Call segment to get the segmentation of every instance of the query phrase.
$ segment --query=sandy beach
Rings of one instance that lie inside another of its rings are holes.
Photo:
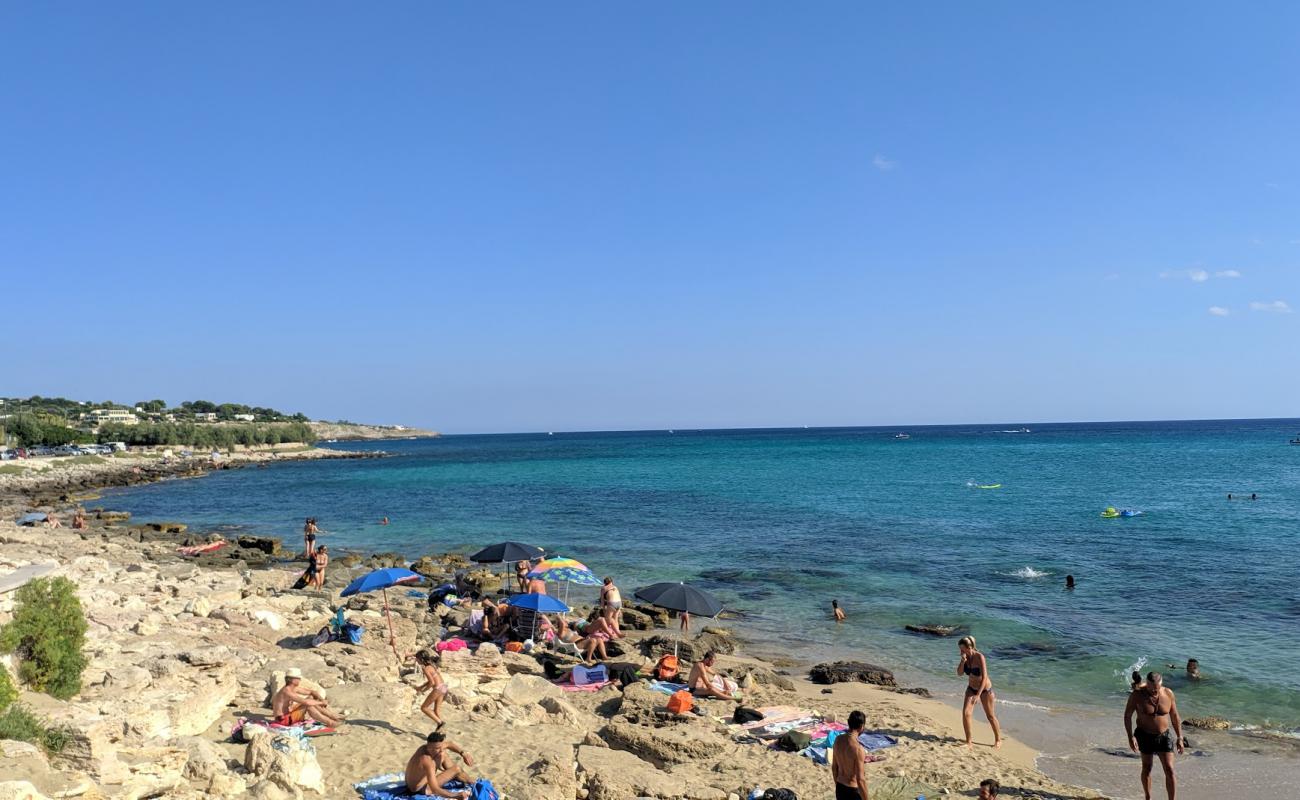
[[[400,769],[432,725],[419,711],[412,666],[399,664],[386,645],[379,596],[362,594],[347,600],[348,616],[368,630],[359,646],[334,642],[313,649],[309,639],[331,619],[347,580],[383,563],[371,557],[332,569],[323,593],[290,590],[300,567],[269,559],[265,543],[240,540],[199,559],[179,555],[178,548],[204,541],[105,513],[84,531],[18,527],[10,520],[39,497],[96,479],[79,465],[75,477],[56,467],[40,475],[6,476],[0,574],[39,564],[75,581],[90,625],[84,690],[69,703],[24,691],[21,701],[73,733],[73,744],[52,761],[30,746],[6,745],[15,769],[6,779],[30,782],[39,796],[174,797],[356,797],[352,783]],[[805,799],[830,796],[829,769],[806,758],[745,740],[729,720],[734,703],[701,700],[705,715],[676,717],[663,711],[667,697],[634,683],[623,691],[614,683],[595,692],[567,692],[545,679],[538,658],[488,646],[444,655],[443,672],[451,689],[445,709],[448,735],[475,756],[474,774],[490,778],[507,798],[740,798],[756,787],[787,787]],[[828,720],[844,720],[853,708],[867,712],[868,729],[898,738],[867,771],[879,793],[925,785],[931,792],[973,795],[980,779],[993,777],[1023,797],[1084,798],[1099,794],[1053,781],[1034,768],[1035,751],[1011,737],[995,752],[987,728],[977,729],[975,748],[960,747],[960,719],[953,708],[937,700],[866,684],[815,685],[800,673],[745,655],[733,632],[721,627],[704,634],[722,653],[718,665],[741,682],[747,707],[794,706]],[[268,756],[267,743],[231,741],[239,718],[265,718],[274,682],[295,666],[318,685],[349,721],[337,734],[315,738],[291,759]],[[436,642],[440,626],[456,635],[459,611],[430,611],[424,599],[390,591],[399,646],[408,652]],[[610,663],[650,667],[658,653],[654,630],[632,631]],[[439,577],[464,562],[461,556],[423,558],[417,568]],[[12,612],[12,593],[0,598],[0,621]],[[67,512],[66,501],[48,509]]]

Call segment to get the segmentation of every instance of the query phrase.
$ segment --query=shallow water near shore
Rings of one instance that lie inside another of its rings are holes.
[[[957,658],[954,640],[908,634],[906,623],[947,623],[969,628],[987,654],[1001,700],[1101,710],[1122,707],[1127,671],[1199,659],[1208,678],[1194,683],[1166,669],[1184,716],[1224,716],[1237,723],[1284,731],[1300,730],[1300,586],[1300,447],[1287,447],[1300,422],[1286,420],[1038,425],[1029,433],[1010,433],[1020,425],[911,428],[905,441],[891,429],[708,431],[471,436],[330,446],[389,450],[393,458],[289,463],[105,492],[103,504],[149,519],[176,518],[204,528],[230,524],[299,545],[302,517],[315,515],[334,549],[398,550],[411,556],[511,539],[532,542],[616,576],[627,591],[656,580],[690,580],[715,591],[743,615],[746,635],[808,661],[850,655],[892,666],[904,664],[937,682],[952,672]],[[832,597],[847,608],[849,621],[837,626],[826,621]],[[1144,511],[1130,519],[1101,519],[1107,505]],[[1074,591],[1062,590],[1067,572],[1079,579]]]

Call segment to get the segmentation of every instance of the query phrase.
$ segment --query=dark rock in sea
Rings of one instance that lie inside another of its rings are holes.
[[[254,550],[270,556],[277,556],[282,554],[280,539],[269,537],[241,536],[236,539],[236,545],[240,548],[248,550]]]
[[[361,555],[354,553],[349,553],[337,558],[335,563],[341,566],[349,569],[357,566],[362,563],[364,559]]]
[[[907,624],[904,629],[910,632],[935,636],[944,637],[952,636],[964,629],[961,626],[937,624]]]
[[[95,518],[105,522],[124,521],[129,520],[131,516],[130,512],[118,511],[106,511],[101,509],[95,512]]]
[[[1231,727],[1230,721],[1219,717],[1209,716],[1205,717],[1196,717],[1185,719],[1182,724],[1191,727],[1212,730],[1225,730]]]
[[[405,567],[407,564],[407,559],[399,553],[387,552],[373,554],[369,557],[368,562],[371,567],[375,569],[379,569],[395,567]]]
[[[177,522],[151,522],[146,524],[147,527],[155,531],[172,534],[177,534],[184,533],[188,527],[186,524]]]
[[[862,682],[876,685],[892,687],[898,686],[891,670],[864,662],[848,661],[838,661],[829,663],[822,663],[815,666],[809,672],[810,680],[820,684],[832,684],[842,682]]]
[[[624,608],[622,612],[622,616],[620,624],[622,628],[634,630],[649,630],[656,626],[653,618],[633,608]]]

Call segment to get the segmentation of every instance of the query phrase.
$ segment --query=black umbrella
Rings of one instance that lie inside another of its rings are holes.
[[[665,582],[656,584],[637,590],[633,596],[657,607],[673,611],[684,612],[699,616],[716,617],[723,609],[722,603],[711,594],[684,583]],[[680,627],[679,629],[677,645],[680,643]],[[674,656],[679,648],[675,643]]]
[[[544,549],[535,546],[514,542],[503,542],[486,547],[470,556],[471,560],[478,563],[506,563],[541,558],[544,554]]]

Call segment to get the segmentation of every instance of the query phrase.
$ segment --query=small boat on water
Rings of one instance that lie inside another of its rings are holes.
[[[897,440],[903,440],[910,439],[910,435],[906,433],[901,433],[896,434],[893,438]]]
[[[1289,445],[1300,445],[1300,433],[1298,433],[1296,437],[1289,440]]]

